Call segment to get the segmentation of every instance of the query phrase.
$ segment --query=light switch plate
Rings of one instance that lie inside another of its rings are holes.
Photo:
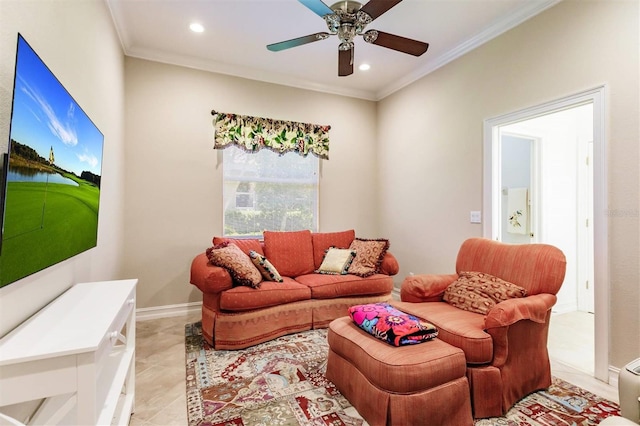
[[[473,223],[481,223],[481,211],[471,211],[470,214],[470,222]]]

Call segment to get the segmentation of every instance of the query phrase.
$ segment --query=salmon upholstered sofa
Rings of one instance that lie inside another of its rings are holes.
[[[263,280],[259,283],[259,288],[238,284],[238,278],[232,269],[213,265],[210,259],[211,249],[196,256],[192,261],[190,282],[203,292],[202,317],[202,330],[204,339],[216,349],[241,349],[284,335],[314,328],[326,328],[333,319],[347,315],[347,309],[352,305],[390,301],[393,288],[393,277],[399,270],[398,262],[388,250],[388,239],[369,240],[356,238],[354,229],[342,232],[314,233],[307,231],[275,232],[265,231],[262,239],[233,239],[214,237],[213,241],[214,247],[235,245],[247,256],[253,251],[265,256],[281,278],[282,282]],[[347,274],[315,273],[322,265],[327,250],[332,247],[344,249],[359,247]],[[364,250],[370,246],[376,249],[370,252]],[[373,264],[366,264],[378,255]]]
[[[532,392],[550,387],[551,375],[547,346],[547,338],[552,306],[556,303],[556,295],[563,283],[566,267],[565,255],[558,248],[544,244],[513,245],[482,238],[470,238],[461,245],[456,262],[456,273],[445,275],[418,275],[406,277],[401,286],[401,302],[391,302],[397,308],[426,320],[438,327],[438,338],[451,345],[464,350],[474,418],[483,418],[503,415],[520,399]],[[495,277],[525,289],[526,295],[521,294],[486,307],[486,314],[475,312],[471,306],[479,303],[477,299],[469,298],[459,304],[454,290],[447,291],[449,285],[462,283],[460,276],[473,276],[465,272],[473,272],[485,279]]]

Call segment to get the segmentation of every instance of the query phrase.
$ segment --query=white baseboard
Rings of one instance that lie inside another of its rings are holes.
[[[200,312],[201,310],[202,302],[189,302],[191,303],[169,305],[147,308],[138,308],[136,311],[136,321],[142,321],[155,319],[168,317],[181,316]]]
[[[617,389],[618,389],[618,379],[620,371],[620,368],[619,368],[609,365],[608,372],[608,384],[613,387]]]

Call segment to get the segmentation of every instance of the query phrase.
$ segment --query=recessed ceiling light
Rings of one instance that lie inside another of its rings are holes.
[[[204,31],[204,27],[201,24],[197,23],[191,23],[189,27],[191,31],[198,33],[202,33]]]
[[[364,71],[366,71],[370,69],[370,65],[365,63],[364,63],[359,66],[359,70]]]

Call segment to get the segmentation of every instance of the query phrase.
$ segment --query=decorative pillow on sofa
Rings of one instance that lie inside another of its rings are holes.
[[[448,286],[444,293],[443,300],[452,305],[461,309],[486,315],[493,306],[507,299],[525,297],[527,294],[526,289],[486,273],[476,272],[460,272],[458,279]]]
[[[367,239],[355,238],[348,249],[356,251],[356,255],[348,270],[348,273],[362,277],[366,277],[378,273],[383,259],[389,247],[389,241],[386,239]]]
[[[346,231],[336,232],[320,232],[312,233],[312,238],[314,262],[314,268],[318,269],[323,261],[327,249],[333,247],[343,249],[347,249],[355,238],[355,230],[351,229]]]
[[[264,254],[279,272],[282,276],[289,277],[296,277],[302,275],[313,273],[314,269],[313,250],[311,232],[307,230],[302,231],[264,231]]]
[[[344,275],[348,273],[348,270],[356,254],[354,250],[346,249],[332,248],[326,249],[326,253],[321,265],[315,272],[321,274],[340,275]]]
[[[283,282],[282,278],[275,267],[268,261],[266,257],[252,250],[249,252],[249,256],[254,264],[260,272],[263,278],[268,281]]]
[[[264,253],[262,245],[258,239],[247,239],[235,238],[219,237],[215,236],[212,241],[214,246],[217,246],[224,243],[231,243],[237,245],[244,253],[248,255],[251,250],[255,251],[260,254],[264,256]]]
[[[211,264],[227,269],[236,284],[255,288],[259,288],[262,280],[262,275],[252,262],[248,255],[243,252],[236,244],[225,243],[212,247],[206,250],[206,254]]]

